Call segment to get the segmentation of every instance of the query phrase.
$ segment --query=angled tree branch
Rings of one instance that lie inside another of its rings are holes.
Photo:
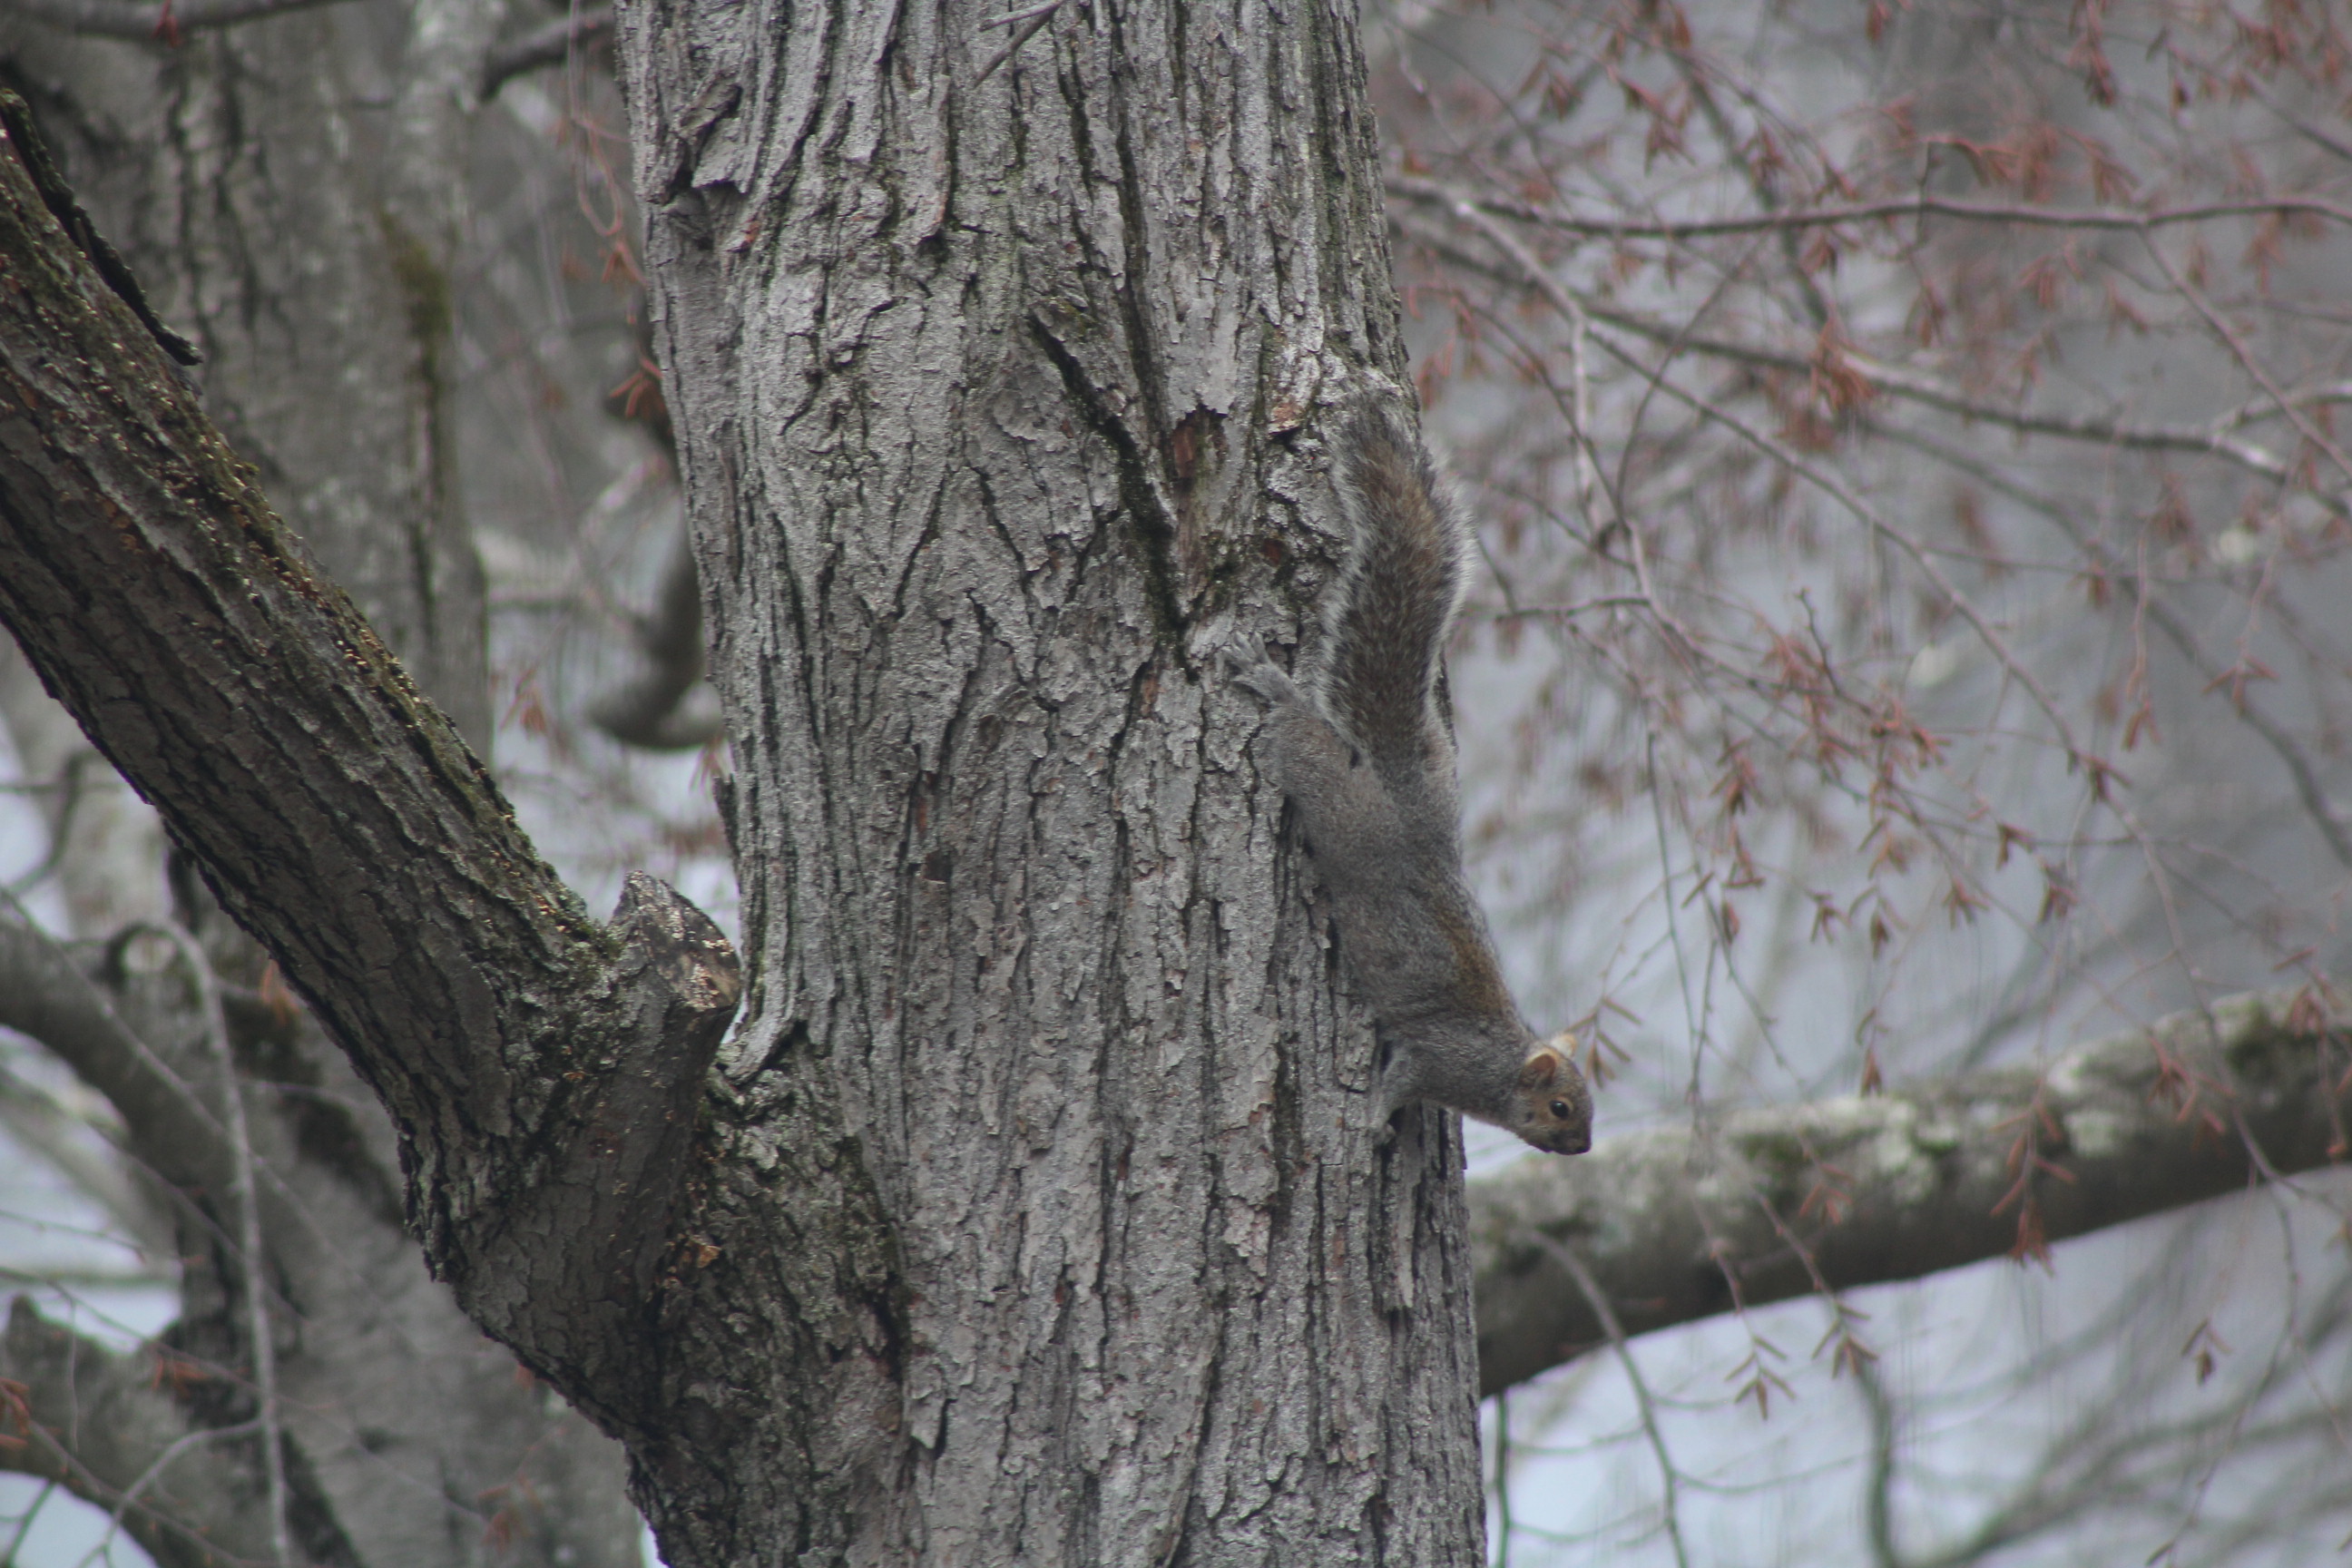
[[[616,927],[600,927],[538,858],[480,763],[271,510],[151,336],[50,215],[16,155],[26,122],[16,117],[0,164],[0,612],[42,679],[203,868],[224,908],[267,946],[390,1110],[405,1150],[411,1223],[471,1314],[610,1426],[632,1421],[654,1361],[634,1342],[664,1247],[700,1087],[740,992],[734,954],[708,921],[651,879],[632,878]]]
[[[480,92],[485,99],[495,93],[509,79],[530,70],[563,62],[575,52],[609,39],[614,25],[614,12],[609,6],[578,10],[493,46],[482,68]]]
[[[54,942],[7,912],[0,911],[0,1023],[43,1044],[114,1106],[131,1137],[162,1178],[180,1185],[219,1190],[231,1179],[226,1131],[212,1107],[131,1028],[100,992]]]
[[[2051,1243],[2344,1160],[2352,1110],[2352,1022],[2305,992],[2243,995],[2074,1049],[2041,1068],[2010,1068],[1959,1077],[1911,1090],[1739,1113],[1701,1137],[1678,1129],[1608,1141],[1581,1161],[1528,1162],[1471,1189],[1482,1389],[1493,1394],[1607,1342],[1606,1328],[1552,1250],[1572,1240],[1629,1334],[1685,1323],[1731,1309],[1731,1278],[1748,1306],[1787,1299],[1829,1289],[1907,1279],[1993,1258],[2034,1256]]]

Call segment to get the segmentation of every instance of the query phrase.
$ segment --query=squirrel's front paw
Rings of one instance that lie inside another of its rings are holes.
[[[1298,700],[1297,689],[1290,678],[1267,659],[1262,648],[1252,648],[1246,644],[1229,644],[1220,652],[1220,660],[1228,678],[1265,700],[1276,703]]]

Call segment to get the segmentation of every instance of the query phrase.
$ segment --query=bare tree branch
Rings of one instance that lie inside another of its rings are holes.
[[[267,1255],[250,1121],[246,1107],[246,1088],[236,1069],[220,987],[207,954],[185,929],[175,924],[167,930],[195,982],[208,1052],[216,1069],[226,1115],[231,1179],[228,1193],[235,1209],[237,1293],[246,1326],[246,1351],[254,1386],[274,1568],[294,1568],[293,1546],[288,1529],[288,1497],[279,1416],[275,1342],[268,1302]]]
[[[2256,408],[2242,408],[2205,427],[2138,424],[2103,416],[2036,412],[1985,401],[1930,374],[1849,350],[1844,361],[1876,390],[1962,417],[2019,432],[2131,450],[2168,451],[2210,455],[2272,481],[2294,488],[2338,516],[2352,516],[2352,503],[2337,492],[2310,484],[2287,458],[2233,433],[2256,417]],[[1815,371],[1814,356],[1809,352],[1715,337],[1663,321],[1592,296],[1555,285],[1583,316],[1693,355],[1803,376]],[[1453,242],[1451,235],[1424,220],[1399,217],[1397,231],[1458,267],[1517,288],[1530,286],[1523,267],[1502,268]],[[2289,418],[2303,408],[2352,401],[2352,383],[2334,381],[2284,392],[2277,403]],[[1492,243],[1495,231],[1473,224]],[[2266,395],[2258,405],[2269,409],[2275,401]],[[1467,220],[1467,211],[1455,208],[1454,216]]]
[[[723,731],[715,713],[700,716],[680,714],[680,706],[704,678],[706,655],[699,584],[691,550],[683,538],[664,577],[656,604],[641,624],[638,641],[648,666],[639,677],[599,702],[591,716],[599,728],[626,744],[655,751],[688,751],[708,744]]]
[[[187,1186],[224,1188],[234,1179],[226,1131],[203,1099],[123,1021],[105,996],[55,942],[27,922],[0,910],[0,1023],[43,1044],[114,1106],[139,1148],[166,1180]]]
[[[1394,173],[1385,185],[1396,196],[1453,207],[1466,205],[1483,212],[1580,237],[1685,239],[1937,216],[1974,221],[2039,226],[2140,233],[2161,227],[2240,217],[2309,216],[2352,225],[2352,207],[2313,197],[2258,197],[2139,212],[2105,208],[2062,208],[2022,203],[1984,202],[1923,195],[1887,200],[1776,211],[1715,219],[1636,221],[1583,218],[1533,202],[1512,201],[1418,176]]]
[[[487,100],[511,78],[543,67],[562,63],[576,52],[608,39],[614,26],[614,12],[610,5],[577,11],[494,46],[483,64],[479,93]]]
[[[1599,1320],[1634,1397],[1643,1430],[1658,1468],[1661,1481],[1663,1522],[1677,1568],[1688,1568],[1689,1559],[1682,1528],[1678,1500],[1681,1473],[1667,1447],[1654,1396],[1631,1350],[1630,1342],[1605,1293],[1574,1249],[1547,1236],[1538,1237],[1542,1248],[1573,1280],[1582,1300]]]
[[[2049,520],[2102,569],[2139,590],[2139,612],[2163,633],[2209,691],[2231,679],[2231,672],[2208,657],[2189,626],[2152,581],[2112,550],[2084,533],[2074,513],[2018,484],[1997,468],[1923,432],[1870,420],[1874,431],[1931,455]],[[2300,804],[2338,862],[2352,870],[2352,836],[2327,795],[2319,766],[2304,743],[2249,694],[2242,690],[2232,695],[2233,714],[2268,745],[2286,770]]]
[[[272,1551],[268,1510],[235,1447],[249,1429],[200,1429],[159,1385],[146,1357],[119,1353],[42,1319],[28,1299],[17,1297],[0,1339],[0,1377],[22,1385],[31,1430],[20,1430],[0,1405],[0,1468],[56,1479],[70,1492],[116,1515],[121,1527],[163,1568],[211,1568],[268,1561]]]
[[[2245,1188],[2264,1164],[2284,1177],[2344,1160],[2352,1089],[2347,1016],[2306,992],[2245,994],[2070,1050],[2043,1067],[1975,1073],[1910,1090],[1741,1112],[1701,1131],[1666,1130],[1607,1142],[1579,1162],[1527,1162],[1471,1188],[1482,1389],[1492,1394],[1608,1342],[1608,1331],[1551,1249],[1572,1242],[1631,1334],[1727,1311],[1735,1303],[1727,1268],[1749,1306],[1814,1291],[1806,1257],[1777,1230],[1773,1215],[1796,1215],[1797,1239],[1830,1289],[1913,1279],[1991,1258],[2035,1255],[2048,1243]]]
[[[599,927],[535,853],[478,762],[334,585],[321,578],[147,334],[58,226],[16,157],[0,162],[0,610],[34,667],[204,868],[225,909],[263,942],[386,1103],[404,1142],[416,1228],[469,1311],[610,1423],[633,1419],[651,1373],[642,1317],[607,1306],[656,1287],[707,1070],[740,991],[733,952],[708,920],[648,877],[631,878],[615,930]]]
[[[37,1086],[21,1079],[0,1066],[0,1125],[18,1144],[51,1166],[105,1210],[110,1219],[157,1271],[152,1278],[168,1280],[163,1269],[175,1253],[173,1232],[152,1186],[143,1185],[121,1163],[89,1146],[89,1124]]]

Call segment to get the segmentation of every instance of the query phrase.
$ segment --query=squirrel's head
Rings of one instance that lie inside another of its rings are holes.
[[[1533,1049],[1526,1058],[1517,1082],[1511,1130],[1530,1145],[1549,1152],[1569,1155],[1588,1152],[1591,1143],[1592,1107],[1589,1088],[1574,1059],[1575,1039],[1564,1032]]]

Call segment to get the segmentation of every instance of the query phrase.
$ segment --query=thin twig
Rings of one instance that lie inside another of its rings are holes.
[[[37,1518],[51,1495],[61,1483],[51,1478],[45,1480],[40,1491],[20,1516],[16,1529],[4,1549],[0,1547],[0,1563],[13,1564],[21,1561],[18,1553]]]
[[[1864,526],[1908,556],[1934,588],[1969,626],[2006,673],[2024,689],[2052,724],[2070,762],[2094,770],[2093,782],[2104,795],[2105,775],[2113,770],[2076,742],[2073,725],[2053,694],[1974,605],[1949,579],[1930,552],[1883,517],[1839,477],[1806,460],[1790,447],[1721,407],[1675,384],[1661,367],[1653,376],[1656,386],[1700,417],[1716,421],[1832,499]],[[1653,374],[1603,337],[1602,343],[1638,374]]]
[[[2189,626],[2153,591],[2156,583],[2146,573],[2123,565],[2095,541],[2084,537],[2066,510],[2013,483],[2005,475],[1940,441],[1919,433],[1874,424],[1877,432],[1937,458],[2053,521],[2100,568],[2132,583],[2142,612],[2164,634],[2203,682],[2213,683],[2226,676],[2205,655]],[[2231,704],[2239,719],[2265,742],[2287,771],[2300,802],[2339,862],[2352,869],[2352,834],[2328,798],[2318,768],[2302,744],[2250,697],[2242,695]]]
[[[1896,1421],[1893,1404],[1875,1368],[1866,1363],[1857,1367],[1857,1386],[1870,1418],[1871,1447],[1865,1497],[1865,1532],[1876,1568],[1905,1568],[1894,1537],[1892,1489],[1896,1462]]]
[[[37,921],[11,889],[0,885],[0,902],[11,914],[7,923],[35,942],[61,975],[68,977],[106,1025],[118,1033],[121,1044],[141,1068],[168,1089],[180,1107],[193,1114],[193,1130],[224,1145],[229,1134],[199,1093],[150,1047],[124,1020],[110,997],[82,972],[58,941]]]
[[[982,30],[1003,26],[1012,26],[1050,15],[1063,4],[1065,0],[1039,0],[1037,3],[984,20],[979,25]]]
[[[1667,364],[1645,368],[1628,351],[1603,336],[1602,347],[1700,418],[1717,422],[1835,500],[1866,528],[1904,552],[1990,652],[2008,678],[2025,691],[2049,721],[2070,763],[2086,771],[2092,799],[2108,808],[2143,855],[2179,952],[2188,951],[2160,855],[2138,816],[2109,795],[2108,780],[2117,775],[2111,765],[2076,742],[2074,726],[2050,690],[1978,608],[1948,578],[1931,552],[1885,519],[1838,477],[1804,459],[1785,445],[1718,405],[1676,386],[1667,376]],[[1548,274],[1537,274],[1539,286],[1548,281]]]
[[[173,941],[193,973],[209,1046],[220,1071],[232,1163],[232,1199],[237,1210],[238,1247],[242,1254],[243,1287],[263,1456],[271,1539],[277,1568],[295,1568],[288,1522],[288,1499],[278,1406],[274,1342],[265,1281],[267,1266],[254,1159],[241,1079],[236,1064],[216,978],[204,952],[191,932],[174,923],[157,927]]]
[[[1768,1197],[1759,1192],[1755,1194],[1759,1208],[1782,1242],[1798,1258],[1818,1296],[1827,1304],[1832,1315],[1832,1327],[1821,1344],[1825,1348],[1832,1338],[1840,1342],[1839,1352],[1832,1358],[1832,1377],[1848,1363],[1858,1368],[1876,1360],[1876,1353],[1869,1349],[1851,1325],[1866,1315],[1847,1304],[1827,1279],[1812,1249],[1789,1227]],[[1819,1170],[1821,1161],[1807,1147],[1805,1153]]]
[[[1666,1447],[1653,1395],[1630,1351],[1630,1343],[1612,1304],[1581,1258],[1570,1247],[1538,1232],[1533,1236],[1541,1249],[1556,1259],[1570,1275],[1601,1322],[1634,1395],[1642,1424],[1662,1474],[1664,1525],[1678,1568],[1689,1568],[1689,1561],[1679,1521],[1678,1508],[1679,1474]]]
[[[2328,457],[2347,479],[2352,479],[2352,458],[2318,428],[2259,363],[2249,345],[2167,257],[2151,235],[2142,234],[2145,248],[2170,284],[2221,341],[2242,369],[2266,393],[2307,442]]]
[[[1508,1568],[1514,1531],[1510,1492],[1511,1440],[1508,1390],[1496,1395],[1496,1433],[1495,1489],[1497,1505],[1498,1534],[1495,1568]]]
[[[1585,317],[1580,305],[1549,273],[1514,235],[1467,204],[1456,209],[1458,216],[1475,226],[1520,268],[1525,275],[1570,322],[1580,362]],[[1609,495],[1613,520],[1623,529],[1637,585],[1672,641],[1695,650],[1698,640],[1664,610],[1651,579],[1646,551],[1633,519],[1625,511],[1621,499],[1623,479],[1622,467],[1617,486],[1601,488]],[[1590,455],[1592,443],[1581,412],[1570,406],[1580,452]],[[1582,374],[1581,364],[1572,365],[1573,374]]]
[[[67,757],[54,787],[61,797],[48,827],[49,844],[40,862],[4,885],[12,898],[39,886],[62,863],[69,848],[73,821],[88,793],[82,774],[102,761],[95,752],[79,748]]]
[[[988,20],[981,25],[983,28],[998,26],[1018,26],[1012,37],[984,65],[975,79],[975,86],[984,82],[1052,18],[1066,0],[1044,0],[1039,4]]]
[[[122,1529],[130,1510],[137,1504],[140,1494],[161,1476],[165,1468],[184,1452],[208,1442],[247,1435],[258,1426],[258,1419],[215,1428],[201,1428],[186,1433],[169,1443],[140,1475],[122,1492],[110,1518],[107,1529],[81,1560],[82,1568],[98,1560]],[[14,1560],[0,1556],[0,1563]]]
[[[1902,550],[1978,635],[2011,679],[2029,693],[2053,725],[2071,762],[2092,769],[2095,792],[2104,796],[2105,763],[2084,751],[2074,740],[2072,726],[2053,695],[2008,647],[2006,641],[1947,576],[1930,553],[1884,519],[1838,478],[1802,459],[1782,443],[1753,428],[1727,411],[1679,388],[1667,376],[1664,363],[1651,371],[1604,337],[1601,345],[1659,390],[1701,416],[1716,420],[1835,500],[1864,525]],[[1574,318],[1580,309],[1566,289],[1513,237],[1466,202],[1456,207],[1457,215],[1475,226],[1519,266],[1528,281],[1565,314]]]
[[[2235,409],[2204,427],[2132,425],[2102,416],[2028,413],[1978,400],[1929,375],[1850,350],[1844,357],[1875,389],[1978,422],[2031,434],[2137,450],[2172,450],[2210,455],[2306,494],[2339,516],[2352,517],[2352,500],[2298,480],[2290,464],[2264,448],[2230,435],[2252,418],[2252,408]],[[1810,374],[1815,366],[1812,354],[1701,335],[1567,289],[1556,281],[1555,307],[1566,311],[1571,305],[1584,316],[1655,342],[1675,344],[1697,355],[1799,374]],[[1413,238],[1459,265],[1496,277],[1494,268],[1417,225],[1402,225]],[[2352,385],[2335,381],[2285,395],[2294,408],[2352,400]],[[1474,223],[1491,241],[1496,231]],[[1553,289],[1538,283],[1539,289],[1553,298]]]
[[[1510,606],[1503,609],[1465,611],[1464,618],[1489,622],[1504,622],[1528,619],[1570,619],[1597,610],[1612,608],[1654,608],[1652,600],[1643,594],[1600,595],[1559,604]]]
[[[63,1486],[68,1494],[101,1506],[115,1491],[50,1428],[36,1422],[24,1436],[55,1464],[60,1474],[48,1479],[41,1499],[34,1504],[36,1510],[48,1494],[48,1489]],[[192,1561],[211,1562],[217,1556],[220,1545],[179,1519],[148,1502],[138,1505],[141,1515],[162,1531],[182,1539],[196,1550]],[[21,1533],[5,1552],[0,1552],[0,1563],[17,1563],[16,1548],[21,1545]]]
[[[234,1134],[194,1088],[124,1020],[105,990],[91,980],[55,938],[32,919],[19,900],[0,885],[0,939],[20,935],[46,958],[61,982],[72,987],[96,1016],[105,1033],[105,1049],[120,1051],[150,1080],[164,1089],[174,1121],[162,1136],[196,1152],[191,1157],[201,1163],[228,1160]],[[257,1172],[278,1206],[274,1223],[301,1229],[328,1257],[341,1258],[340,1250],[309,1205],[278,1171],[265,1165]],[[93,1077],[90,1063],[79,1059],[67,1040],[44,1038],[52,1050],[121,1106],[126,1085],[110,1079],[116,1069],[110,1067]],[[200,1207],[189,1206],[191,1218],[219,1237],[224,1246],[234,1245]],[[149,1166],[146,1170],[166,1188],[176,1190],[180,1181]],[[354,1284],[363,1282],[359,1271],[343,1262]],[[119,934],[118,939],[151,929],[140,924]]]

